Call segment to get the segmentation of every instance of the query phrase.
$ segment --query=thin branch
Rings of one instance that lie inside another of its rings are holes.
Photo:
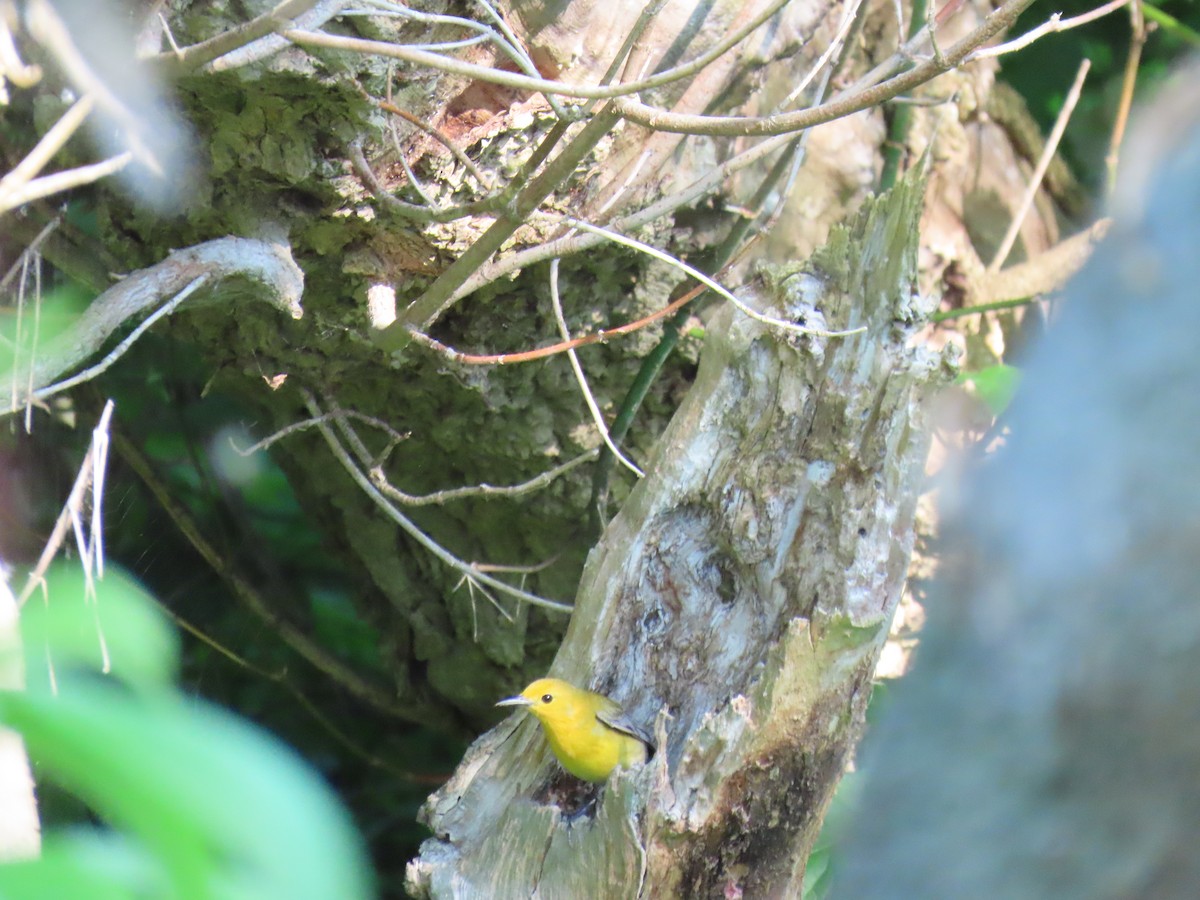
[[[36,176],[62,148],[77,131],[94,108],[95,102],[92,94],[85,94],[69,107],[46,133],[15,167],[0,180],[0,193],[13,189],[8,186],[12,183],[23,183]]]
[[[686,273],[733,304],[743,314],[766,325],[795,333],[829,338],[848,336],[864,332],[865,327],[844,331],[829,331],[812,328],[758,313],[721,285],[697,269],[658,249],[632,238],[570,217],[562,217],[575,228],[600,235],[611,241],[637,250],[666,263]]]
[[[72,34],[49,0],[26,0],[25,20],[28,31],[54,58],[64,76],[73,84],[80,94],[90,96],[96,104],[112,121],[107,124],[120,129],[121,143],[140,163],[157,176],[165,176],[164,165],[158,154],[143,138],[142,116],[129,106],[118,85],[112,85],[98,73],[93,65],[79,49]]]
[[[529,603],[550,610],[569,613],[574,609],[571,605],[547,599],[514,587],[481,572],[470,564],[456,557],[427,535],[397,509],[359,468],[322,416],[322,410],[311,393],[301,390],[306,406],[338,462],[367,495],[383,512],[423,547],[449,567],[492,588]],[[336,419],[340,429],[345,431],[348,427],[343,416]]]
[[[493,190],[490,178],[483,173],[464,151],[455,144],[453,140],[440,129],[423,121],[418,117],[388,101],[378,101],[364,91],[365,95],[382,110],[398,116],[432,137],[444,146],[465,169],[473,175],[481,187],[487,191]]]
[[[779,106],[782,110],[788,108],[804,91],[816,76],[840,50],[842,43],[853,26],[863,0],[855,0],[847,4],[837,31],[826,49]],[[898,9],[898,15],[903,16]]]
[[[307,419],[288,425],[245,449],[239,448],[231,437],[230,444],[239,455],[246,457],[268,448],[289,435],[314,427],[320,422],[316,419]],[[409,438],[409,434],[397,431],[381,419],[352,410],[339,410],[327,413],[319,421],[332,421],[338,416],[345,416],[357,419],[385,431],[390,437],[389,450],[380,456],[385,458],[390,449],[400,442]]]
[[[622,118],[653,129],[688,134],[722,136],[763,136],[788,134],[838,119],[869,108],[909,91],[958,66],[974,50],[1010,26],[1034,0],[1009,0],[1004,5],[987,17],[981,25],[949,49],[901,74],[879,83],[813,108],[766,117],[676,115],[627,98],[619,98],[612,101]]]
[[[1032,297],[1061,289],[1091,256],[1096,246],[1103,238],[1111,223],[1111,219],[1101,219],[1086,229],[1059,242],[1049,249],[1022,262],[993,273],[987,272],[967,273],[967,296],[974,305]]]
[[[340,13],[348,0],[318,0],[308,11],[293,15],[291,19],[276,23],[269,33],[249,42],[244,42],[244,35],[236,39],[237,46],[221,55],[212,59],[201,67],[207,72],[227,71],[261,61],[287,48],[290,43],[278,33],[284,24],[307,29],[320,27]]]
[[[629,189],[639,181],[646,182],[654,178],[675,156],[684,135],[656,131],[640,141],[639,154],[591,193],[586,204],[578,213],[583,218],[595,221],[604,221]],[[696,74],[672,106],[672,112],[676,114],[700,113],[711,108],[736,73],[740,58],[734,54],[727,54]],[[744,4],[736,11],[731,26],[743,26],[742,17],[754,22],[752,14],[757,4],[755,0]]]
[[[208,282],[208,275],[202,275],[191,282],[173,298],[140,323],[131,333],[98,363],[67,379],[33,391],[30,396],[35,400],[41,401],[56,394],[91,380],[101,374],[122,357],[143,334],[159,320],[172,313],[194,292]]]
[[[175,76],[198,69],[209,63],[275,32],[298,16],[308,12],[317,4],[317,0],[281,0],[275,7],[243,24],[199,43],[180,49],[176,49],[150,57],[150,61],[160,64],[169,74]]]
[[[1046,22],[1015,39],[995,46],[976,50],[968,56],[965,62],[973,62],[978,60],[997,57],[1021,50],[1048,34],[1066,31],[1089,23],[1118,10],[1129,4],[1132,0],[1109,0],[1111,1],[1086,13],[1064,20],[1058,12],[1051,15]]]
[[[0,294],[7,290],[16,274],[22,271],[28,263],[38,252],[41,246],[62,223],[65,214],[61,212],[46,223],[23,250],[20,255],[0,281]]]
[[[484,8],[507,40],[497,43],[501,48],[525,74],[531,77],[540,77],[539,73],[531,58],[504,19],[487,0],[474,0]],[[546,99],[559,120],[573,121],[576,117],[567,113],[553,94],[547,94]]]
[[[298,29],[283,31],[283,36],[300,46],[314,46],[397,59],[477,80],[484,81],[524,91],[559,95],[591,100],[602,100],[641,92],[685,78],[705,68],[774,16],[789,0],[774,0],[764,11],[694,60],[639,81],[609,86],[595,87],[530,77],[470,63],[388,42],[372,41]]]
[[[989,273],[998,272],[1010,253],[1050,163],[1054,156],[1067,124],[1080,96],[1082,88],[1091,64],[1089,59],[1084,59],[1080,65],[1073,84],[1065,100],[1049,137],[1007,231],[994,258],[988,268]]]
[[[611,439],[602,413],[591,391],[575,350],[571,348],[567,353],[575,377],[595,425],[606,447],[622,464],[639,478],[645,477],[643,471],[626,457]],[[549,272],[552,307],[560,333],[564,341],[571,341],[571,336],[563,313],[559,289],[559,260],[555,259],[551,263]]]
[[[561,557],[559,553],[541,562],[529,565],[511,565],[480,563],[472,563],[480,571],[527,575],[536,574],[550,567]]]
[[[761,142],[718,166],[712,167],[689,185],[635,212],[614,220],[608,226],[615,230],[626,231],[635,230],[680,208],[692,204],[701,198],[718,190],[730,175],[754,164],[795,140],[795,135],[781,135]],[[533,247],[507,255],[479,268],[452,294],[450,302],[456,302],[484,286],[527,267],[560,256],[566,256],[603,244],[605,237],[593,234],[583,234],[551,240]]]
[[[132,152],[127,151],[102,161],[34,179],[12,194],[0,200],[0,214],[38,199],[56,194],[100,180],[124,169],[132,159]]]
[[[1134,90],[1142,52],[1147,36],[1141,0],[1134,0],[1130,8],[1131,26],[1131,40],[1123,76],[1121,95],[1110,141],[1109,149],[1105,159],[1108,187],[1110,194],[1115,187],[1121,146],[1133,100]]]
[[[969,306],[951,310],[936,312],[931,315],[929,321],[933,324],[988,312],[1003,311],[1027,306],[1042,298],[1034,297],[1019,298],[997,301]]]
[[[381,184],[368,163],[362,150],[361,141],[357,139],[348,145],[348,158],[352,167],[372,195],[396,212],[416,220],[426,222],[447,222],[471,215],[476,215],[493,211],[502,205],[502,198],[494,196],[457,207],[439,208],[429,207],[404,201],[394,196]]]
[[[108,435],[114,407],[113,400],[108,400],[93,431],[92,443],[82,462],[74,483],[62,510],[35,566],[28,576],[24,587],[17,600],[18,606],[23,606],[37,588],[44,585],[46,571],[62,544],[68,529],[72,527],[74,512],[81,509],[85,495],[95,480],[98,457],[95,451],[98,434]]]
[[[593,117],[540,173],[523,188],[513,202],[501,212],[494,223],[454,262],[389,326],[378,333],[377,339],[386,350],[400,350],[410,340],[408,326],[426,329],[452,305],[456,292],[527,219],[532,212],[574,171],[579,163],[609,132],[619,117],[609,104]]]
[[[182,629],[236,665],[261,678],[277,685],[290,695],[335,741],[364,762],[413,783],[422,784],[441,784],[446,780],[442,777],[422,775],[396,766],[387,760],[370,752],[356,742],[334,724],[306,694],[287,677],[288,670],[286,666],[277,671],[269,671],[253,663],[207,634],[201,629],[155,598],[160,608]]]
[[[638,320],[619,326],[533,350],[504,354],[480,355],[464,353],[453,349],[420,332],[414,330],[410,332],[412,339],[450,361],[470,365],[502,365],[528,362],[549,357],[576,348],[606,341],[614,337],[634,332],[670,315],[680,309],[706,289],[705,285],[699,285],[666,307]]]
[[[162,298],[174,295],[203,275],[214,281],[235,276],[253,281],[263,288],[261,296],[296,319],[302,316],[303,273],[295,263],[286,247],[263,240],[226,237],[175,252],[158,264],[131,274],[92,301],[84,312],[56,339],[39,348],[33,384],[38,390],[84,362],[100,349],[113,333],[132,319],[159,304]],[[0,398],[11,394],[12,372],[0,375]],[[16,411],[21,405],[15,402],[8,411]]]
[[[598,450],[593,449],[521,483],[502,486],[494,486],[486,483],[443,490],[423,495],[408,494],[393,486],[387,479],[381,467],[377,466],[370,471],[371,480],[388,497],[408,506],[441,505],[458,499],[481,497],[518,497],[546,487],[559,477],[584,463],[594,459],[598,454]],[[481,571],[510,570],[505,567],[477,563],[473,566]]]
[[[7,16],[0,11],[0,105],[7,105],[9,99],[5,86],[6,81],[19,88],[27,89],[36,85],[42,77],[41,67],[35,64],[26,65],[21,59],[12,34]]]
[[[0,180],[0,213],[27,200],[13,202],[11,198],[24,189],[28,182],[32,181],[77,131],[94,107],[94,100],[90,94],[82,97],[69,108],[15,167]]]
[[[668,0],[652,0],[644,5],[642,10],[599,82],[603,86],[607,86],[623,72],[630,74],[630,64],[637,65],[635,57],[640,56],[645,47],[639,43],[653,19],[661,12]]]

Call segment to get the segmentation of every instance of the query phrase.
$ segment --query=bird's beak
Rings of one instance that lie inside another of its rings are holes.
[[[498,707],[506,706],[529,707],[534,705],[533,701],[520,695],[503,699],[494,705]]]

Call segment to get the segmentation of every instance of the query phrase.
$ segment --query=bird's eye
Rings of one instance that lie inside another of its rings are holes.
[[[553,696],[548,693],[541,697],[542,702],[548,704],[553,701]]]

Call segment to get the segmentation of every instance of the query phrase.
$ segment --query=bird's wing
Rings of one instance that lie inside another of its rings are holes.
[[[619,707],[614,704],[614,708],[597,710],[596,717],[600,722],[617,731],[627,734],[640,740],[653,752],[655,748],[655,743],[646,730],[632,722]]]

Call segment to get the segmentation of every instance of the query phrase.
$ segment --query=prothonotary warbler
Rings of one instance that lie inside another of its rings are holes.
[[[646,732],[632,723],[625,715],[618,704],[603,695],[579,688],[559,679],[546,678],[534,681],[519,695],[502,700],[495,705],[524,707],[540,721],[550,746],[563,768],[580,779],[592,782],[604,782],[616,767],[624,768],[643,764],[652,752],[653,742]]]

